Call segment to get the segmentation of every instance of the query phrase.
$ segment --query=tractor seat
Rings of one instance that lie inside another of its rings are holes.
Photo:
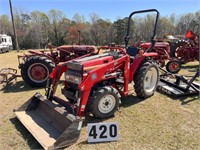
[[[130,54],[130,62],[132,63],[134,58],[136,55],[137,53],[138,55],[139,49],[138,48],[133,46],[129,46],[126,51],[129,56]]]
[[[128,55],[132,56],[136,56],[137,53],[138,55],[139,49],[138,48],[133,46],[129,46],[126,52],[127,52]]]

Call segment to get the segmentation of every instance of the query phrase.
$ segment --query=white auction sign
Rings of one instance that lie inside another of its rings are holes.
[[[106,123],[89,123],[88,126],[88,143],[102,142],[117,141],[119,140],[119,127],[118,123],[114,122],[108,122],[110,123],[106,122],[108,123],[104,122]]]

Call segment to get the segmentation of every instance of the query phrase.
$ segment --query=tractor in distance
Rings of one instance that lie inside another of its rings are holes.
[[[117,110],[121,102],[121,97],[129,94],[128,84],[134,81],[135,92],[139,98],[144,99],[153,95],[157,87],[159,76],[158,66],[151,57],[158,55],[154,52],[151,52],[155,42],[156,29],[159,16],[159,12],[155,9],[150,9],[148,10],[144,10],[132,12],[129,16],[128,20],[126,36],[125,37],[125,48],[103,46],[101,49],[110,49],[110,51],[101,54],[85,57],[75,59],[59,65],[54,69],[50,75],[47,85],[46,96],[42,96],[41,94],[37,93],[26,103],[22,107],[15,111],[17,117],[45,149],[57,149],[66,147],[76,142],[80,135],[83,120],[86,113],[91,113],[94,117],[105,118],[113,116]],[[134,47],[129,44],[130,34],[130,26],[133,14],[148,13],[146,12],[156,13],[152,39],[150,48],[145,51],[137,47]],[[56,91],[60,78],[64,72],[65,79],[64,86],[61,93],[67,98],[65,99],[56,96]]]
[[[29,54],[21,55],[18,56],[19,67],[21,70],[21,75],[23,80],[28,84],[33,87],[44,87],[51,72],[57,65],[57,64],[68,61],[75,58],[85,55],[91,54],[91,53],[95,52],[95,46],[85,45],[64,45],[57,47],[51,45],[47,45],[50,50],[51,51],[43,50],[45,51],[29,50]]]
[[[175,57],[168,62],[166,66],[167,70],[168,71],[172,73],[178,73],[178,71],[182,68],[180,67],[176,68],[178,69],[174,69],[174,67],[179,66],[181,66],[181,64],[184,64],[188,62],[195,61],[199,61],[199,36],[198,32],[199,26],[197,23],[196,27],[198,27],[197,31],[188,30],[185,35],[185,38],[189,40],[187,41],[185,40],[179,44],[179,45],[176,49],[174,53]]]

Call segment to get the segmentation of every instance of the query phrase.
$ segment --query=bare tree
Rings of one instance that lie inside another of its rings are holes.
[[[53,29],[55,39],[56,45],[59,45],[59,40],[60,42],[59,37],[60,39],[61,35],[59,35],[59,32],[60,28],[59,27],[63,24],[63,20],[65,17],[64,13],[62,11],[58,10],[55,10],[53,9],[49,11],[48,16]]]

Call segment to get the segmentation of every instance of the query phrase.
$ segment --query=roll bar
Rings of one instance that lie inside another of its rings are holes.
[[[158,10],[154,9],[149,9],[147,10],[143,10],[132,12],[129,16],[128,20],[127,29],[126,35],[124,39],[125,43],[125,47],[127,48],[130,37],[129,35],[130,33],[130,25],[132,16],[136,14],[143,13],[152,12],[156,12],[156,18],[154,26],[153,33],[151,40],[151,44],[152,42],[151,46],[147,51],[151,50],[155,44],[155,38],[156,34],[157,26],[159,15],[159,14]]]

